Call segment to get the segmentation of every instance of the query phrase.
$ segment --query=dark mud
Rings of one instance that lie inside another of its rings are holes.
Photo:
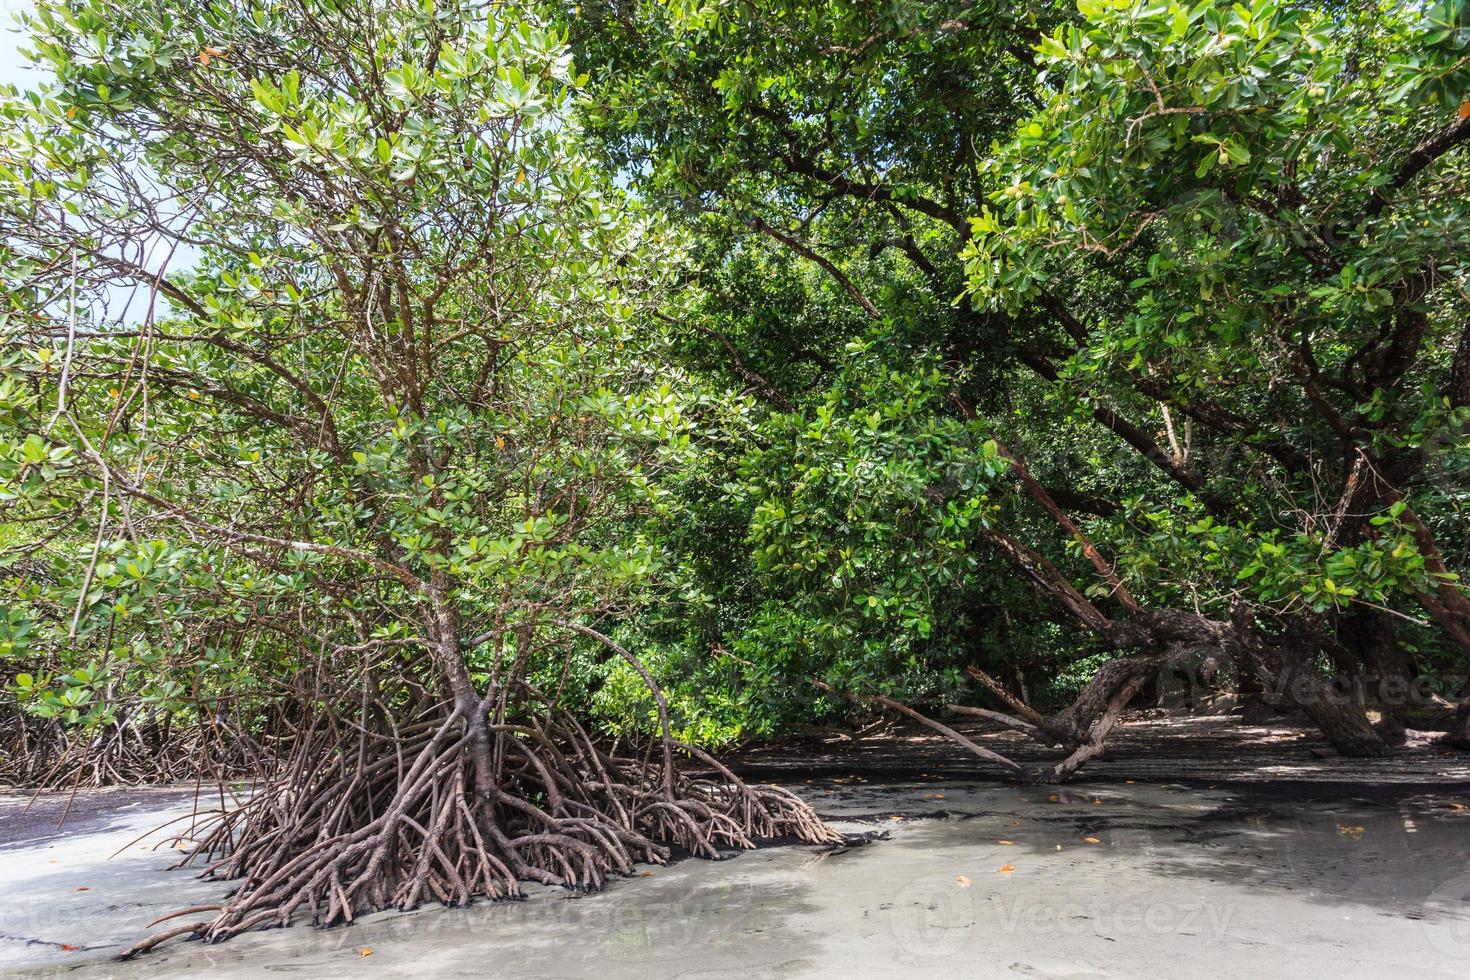
[[[1088,763],[1071,781],[1075,783],[1172,782],[1205,787],[1222,784],[1269,784],[1277,792],[1338,793],[1344,787],[1429,787],[1470,790],[1470,753],[1440,746],[1433,733],[1411,732],[1406,747],[1385,759],[1348,759],[1337,755],[1315,730],[1288,724],[1249,725],[1232,716],[1165,717],[1134,715],[1111,734],[1104,755]],[[836,775],[882,782],[928,777],[1009,780],[1004,772],[943,737],[920,727],[898,725],[866,738],[843,732],[820,738],[796,738],[750,747],[733,753],[725,760],[742,778],[793,783]],[[988,728],[965,719],[949,718],[945,722],[983,746],[1003,754],[1038,773],[1061,755],[1016,733]]]

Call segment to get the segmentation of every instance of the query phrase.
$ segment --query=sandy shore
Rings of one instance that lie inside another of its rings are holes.
[[[183,810],[174,802],[137,806],[61,836],[0,847],[0,970],[13,975],[91,977],[262,977],[290,973],[313,977],[477,976],[555,978],[1028,976],[1033,977],[1466,977],[1470,972],[1470,801],[1458,791],[1325,788],[1320,793],[1274,793],[1268,788],[1129,784],[1021,788],[937,778],[879,785],[839,775],[797,784],[842,830],[886,831],[887,839],[851,849],[770,848],[721,862],[688,861],[614,884],[603,894],[583,897],[537,888],[526,902],[374,915],[348,928],[323,931],[303,926],[245,936],[225,945],[171,944],[136,964],[117,964],[110,956],[146,932],[146,921],[181,906],[217,899],[228,887],[166,869],[170,856],[132,838]]]

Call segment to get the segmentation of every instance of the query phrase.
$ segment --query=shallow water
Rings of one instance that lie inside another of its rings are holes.
[[[1448,792],[1385,795],[1334,790],[1285,798],[1271,790],[1123,784],[1052,789],[932,780],[878,786],[853,778],[797,786],[844,830],[885,830],[889,839],[836,851],[802,847],[769,848],[721,862],[688,861],[614,884],[603,894],[576,898],[550,889],[534,890],[529,901],[370,916],[351,927],[323,931],[299,927],[244,936],[224,945],[172,944],[134,964],[117,964],[108,955],[147,932],[144,923],[163,912],[219,896],[227,887],[165,870],[168,856],[134,845],[111,863],[102,860],[159,814],[133,814],[126,825],[0,851],[0,970],[77,976],[456,976],[617,978],[842,976],[1223,977],[1467,977],[1470,967],[1470,798]]]

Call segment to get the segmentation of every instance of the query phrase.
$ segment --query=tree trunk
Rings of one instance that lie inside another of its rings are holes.
[[[1397,713],[1408,707],[1417,671],[1412,659],[1399,643],[1392,618],[1380,610],[1359,606],[1352,609],[1339,623],[1339,640],[1360,666],[1362,683],[1366,695],[1376,706]]]
[[[1470,676],[1467,677],[1459,692],[1459,703],[1452,717],[1449,732],[1443,743],[1465,751],[1470,751]]]
[[[1268,701],[1284,701],[1299,708],[1308,716],[1337,751],[1346,757],[1363,758],[1383,757],[1392,751],[1373,728],[1363,705],[1348,693],[1341,692],[1318,673],[1312,663],[1323,644],[1315,623],[1299,620],[1288,624],[1288,632],[1282,636],[1263,636],[1248,620],[1249,614],[1243,604],[1233,613],[1240,651],[1249,662],[1265,686]]]
[[[1288,673],[1294,693],[1293,700],[1311,719],[1331,744],[1341,755],[1352,758],[1376,758],[1391,754],[1391,750],[1372,726],[1363,707],[1350,697],[1336,690],[1328,683],[1304,670],[1298,669]],[[1300,692],[1300,681],[1310,679],[1306,696]]]

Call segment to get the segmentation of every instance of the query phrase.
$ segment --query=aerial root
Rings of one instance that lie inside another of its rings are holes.
[[[146,785],[192,781],[201,773],[224,779],[244,777],[268,762],[272,748],[235,727],[226,727],[216,719],[192,725],[143,722],[124,711],[121,719],[92,730],[69,730],[53,720],[24,717],[0,718],[7,723],[0,730],[0,784],[43,790],[89,788],[119,785]]]
[[[286,925],[303,913],[320,927],[345,923],[370,910],[413,908],[429,900],[462,907],[477,899],[516,900],[525,881],[589,892],[601,889],[610,877],[632,875],[637,863],[666,864],[677,851],[718,860],[727,849],[752,849],[760,839],[793,838],[817,844],[841,840],[801,799],[781,788],[746,785],[703,751],[684,749],[715,772],[713,778],[694,778],[639,758],[610,755],[594,744],[574,721],[554,713],[519,725],[489,725],[450,711],[430,725],[400,726],[415,733],[397,743],[324,719],[298,734],[295,748],[243,805],[202,816],[181,840],[188,846],[181,864],[202,866],[206,878],[238,880],[237,890],[218,908],[197,907],[176,914],[216,910],[214,918],[152,935],[123,954],[129,958],[182,935],[215,943],[255,928]]]

